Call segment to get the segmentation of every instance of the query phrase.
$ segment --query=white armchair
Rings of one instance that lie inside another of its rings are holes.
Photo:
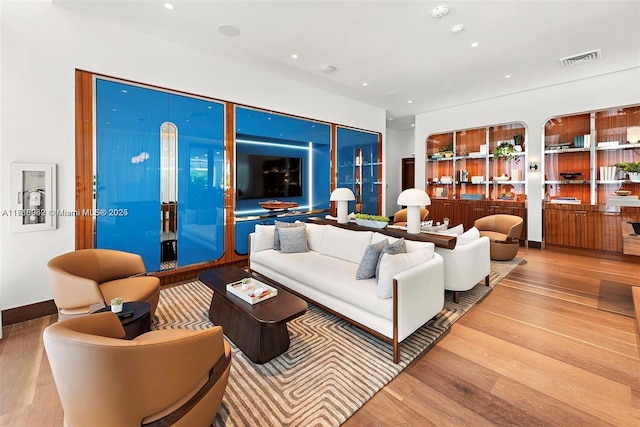
[[[459,292],[470,290],[480,281],[484,278],[485,285],[489,286],[489,275],[491,266],[490,255],[490,241],[488,237],[479,237],[467,242],[465,239],[458,235],[458,242],[453,250],[436,247],[436,252],[442,256],[444,260],[444,272],[445,290],[454,291],[454,302],[459,303]]]

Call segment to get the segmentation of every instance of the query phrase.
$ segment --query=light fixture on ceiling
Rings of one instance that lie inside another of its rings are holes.
[[[407,103],[410,104],[414,101],[411,100],[408,100]]]
[[[335,67],[330,65],[326,65],[321,68],[322,73],[329,74],[334,72],[338,69]]]
[[[465,28],[463,24],[456,24],[449,29],[452,34],[457,34],[461,33],[464,29]]]
[[[507,79],[508,79],[512,77],[512,75],[510,74],[508,74],[504,76],[506,80]]]
[[[474,48],[479,46],[479,43],[477,42],[473,42],[471,45],[471,47],[475,47]]]
[[[174,8],[173,4],[166,2],[168,3],[164,3],[164,7],[169,10],[173,10]]]
[[[363,82],[362,85],[363,86],[365,87],[369,85],[368,84],[367,82]]]
[[[433,17],[437,19],[439,19],[445,16],[449,13],[450,9],[449,6],[445,5],[441,5],[436,7],[431,11]]]
[[[298,59],[298,55],[294,53],[292,55],[291,53],[291,58],[294,59]]]
[[[228,37],[237,37],[241,34],[240,30],[237,27],[230,25],[223,24],[218,26],[218,29],[219,33]]]

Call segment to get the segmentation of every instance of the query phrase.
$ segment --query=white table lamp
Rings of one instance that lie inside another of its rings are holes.
[[[419,189],[414,188],[405,190],[400,194],[397,200],[397,204],[403,206],[407,206],[407,233],[414,234],[420,233],[420,225],[421,221],[420,212],[420,208],[431,204],[430,198],[426,192]]]
[[[331,194],[330,201],[335,201],[337,205],[337,223],[348,223],[348,201],[352,201],[355,200],[355,195],[350,189],[346,188],[336,188]]]

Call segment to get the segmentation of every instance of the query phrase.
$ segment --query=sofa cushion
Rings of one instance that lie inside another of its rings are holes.
[[[274,248],[274,237],[275,225],[263,225],[257,224],[255,227],[254,241],[252,251],[260,251]]]
[[[302,226],[296,227],[287,227],[279,229],[279,236],[282,253],[295,253],[306,252],[309,250],[307,242],[306,228],[304,223]]]
[[[384,254],[394,254],[405,253],[407,252],[406,247],[406,243],[404,239],[405,238],[401,238],[392,243],[390,243],[384,247],[380,253],[379,259],[376,270],[376,278],[379,278],[380,261]]]
[[[433,257],[433,252],[426,249],[422,250],[406,253],[393,254],[383,253],[379,265],[379,272],[377,294],[378,298],[385,299],[393,297],[393,276],[399,273],[429,260]]]
[[[319,251],[321,246],[326,227],[325,225],[316,224],[312,223],[306,223],[307,241],[310,250],[315,251]]]
[[[476,240],[480,237],[480,233],[478,229],[475,227],[471,227],[471,228],[462,234],[458,236],[457,237],[457,245],[463,245],[468,244]]]
[[[303,222],[297,221],[293,223],[289,222],[275,221],[274,240],[274,249],[279,251],[280,250],[280,246],[279,229],[284,228],[295,227],[299,227],[305,224]]]
[[[363,280],[356,280],[356,274],[359,264],[346,261],[312,251],[294,254],[285,254],[271,250],[256,253],[252,255],[252,265],[262,265],[290,279],[280,282],[294,291],[300,291],[294,283],[300,283],[359,308],[391,321],[393,312],[391,300],[383,300],[377,297],[377,283],[375,278]],[[349,312],[343,312],[344,315],[349,316]],[[259,266],[257,271],[261,272]]]
[[[357,231],[349,230],[328,225],[324,233],[321,246],[319,250],[321,254],[330,256],[354,263],[358,266],[366,249],[371,242],[372,231]]]
[[[372,244],[367,247],[359,266],[356,276],[357,280],[369,279],[375,276],[377,267],[380,257],[381,252],[388,244],[388,240],[386,239]]]

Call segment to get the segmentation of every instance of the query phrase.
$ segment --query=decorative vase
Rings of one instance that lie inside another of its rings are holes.
[[[629,180],[633,182],[640,182],[640,172],[628,172]]]

